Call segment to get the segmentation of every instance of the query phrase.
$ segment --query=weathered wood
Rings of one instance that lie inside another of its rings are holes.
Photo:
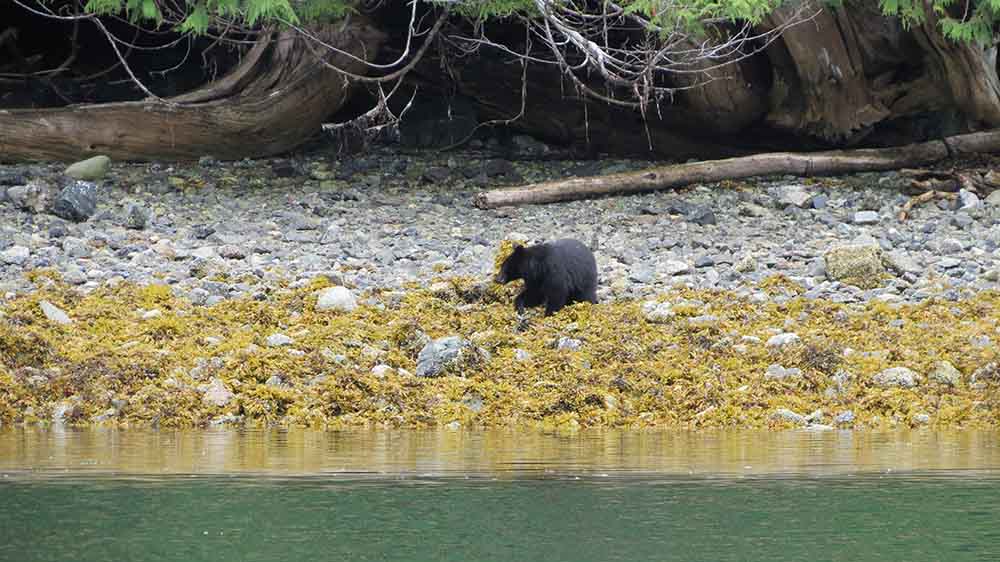
[[[118,160],[188,160],[210,155],[223,159],[268,156],[292,149],[320,130],[322,121],[346,102],[349,84],[342,74],[323,66],[315,54],[294,31],[265,33],[240,65],[225,77],[200,89],[169,100],[173,105],[151,100],[39,109],[0,110],[0,161],[47,160],[76,160],[102,153]],[[333,45],[356,56],[372,60],[385,37],[360,16],[354,16],[349,25],[337,24],[314,29],[314,33]],[[364,64],[339,53],[329,58],[328,63],[356,74],[365,73]]]
[[[474,197],[475,206],[486,209],[514,205],[557,202],[590,198],[613,194],[626,194],[646,192],[692,184],[767,175],[790,174],[805,176],[840,174],[867,171],[883,171],[928,164],[942,160],[953,154],[963,154],[1000,151],[1000,130],[953,136],[948,139],[880,149],[841,150],[810,153],[773,153],[652,168],[644,171],[603,176],[573,178],[480,193]]]

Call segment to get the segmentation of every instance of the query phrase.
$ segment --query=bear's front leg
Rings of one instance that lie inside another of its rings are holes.
[[[515,299],[515,307],[518,314],[524,314],[526,308],[541,305],[544,299],[542,293],[530,290],[526,287],[519,293]]]

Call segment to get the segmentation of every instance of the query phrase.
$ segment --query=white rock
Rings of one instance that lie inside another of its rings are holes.
[[[271,335],[266,338],[266,342],[267,346],[272,347],[279,347],[289,345],[293,343],[293,339],[288,336],[280,333],[276,333]]]
[[[29,248],[22,246],[12,246],[0,254],[0,261],[7,264],[22,266],[28,259],[30,255],[30,251]]]
[[[336,310],[348,312],[353,311],[357,306],[356,298],[347,287],[338,286],[325,289],[319,292],[316,307],[316,311]]]
[[[766,344],[768,348],[779,348],[800,341],[800,337],[794,333],[781,333],[769,338]]]
[[[674,260],[667,260],[662,263],[662,271],[668,276],[673,276],[690,273],[692,269],[690,265],[684,261]]]
[[[213,377],[205,390],[203,396],[203,401],[221,407],[226,405],[233,397],[233,393],[228,390],[223,382],[218,377]]]
[[[74,321],[62,310],[46,300],[44,300],[39,303],[42,310],[47,319],[61,325],[70,325]]]

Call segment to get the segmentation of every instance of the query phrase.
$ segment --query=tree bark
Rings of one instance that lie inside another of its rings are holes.
[[[226,76],[198,90],[169,99],[170,104],[150,100],[46,109],[0,110],[0,160],[74,160],[100,154],[119,160],[187,160],[209,155],[224,159],[268,156],[291,150],[319,130],[323,120],[345,103],[349,83],[341,73],[323,66],[313,48],[293,31],[263,33],[241,64]],[[319,27],[313,30],[321,39],[362,59],[373,60],[385,36],[362,17],[354,16],[347,22]],[[364,64],[338,53],[327,58],[328,63],[352,73],[364,74]]]
[[[721,180],[780,174],[792,174],[804,176],[838,174],[866,171],[882,171],[929,164],[942,160],[952,155],[1000,151],[1000,130],[951,137],[947,139],[891,148],[829,151],[812,153],[773,153],[653,168],[638,172],[560,180],[481,193],[475,196],[474,205],[484,209],[514,205],[557,202],[590,198],[613,194],[630,194]]]
[[[944,87],[944,91],[950,95],[950,105],[957,107],[968,121],[964,129],[1000,126],[1000,81],[997,74],[997,46],[982,47],[972,42],[957,42],[945,38],[941,30],[938,16],[934,11],[929,2],[924,0],[925,21],[915,31],[915,37],[924,49],[931,74]]]
[[[867,133],[867,129],[890,114],[889,110],[874,96],[866,75],[862,59],[844,34],[838,22],[837,12],[843,8],[828,7],[818,12],[812,20],[784,30],[781,40],[769,46],[769,54],[776,71],[774,87],[772,91],[772,107],[766,121],[775,128],[800,134],[804,133],[834,144],[843,143],[849,144]],[[784,25],[799,8],[798,4],[781,6],[768,16],[765,25],[773,29]],[[808,10],[818,10],[819,4],[810,0],[811,5]]]

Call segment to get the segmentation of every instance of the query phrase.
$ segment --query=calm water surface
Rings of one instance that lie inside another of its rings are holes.
[[[570,435],[506,432],[109,431],[17,430],[0,430],[0,561],[296,561],[301,560],[482,561],[824,561],[945,561],[1000,560],[1000,434],[993,432],[930,433],[780,432],[582,432]]]

